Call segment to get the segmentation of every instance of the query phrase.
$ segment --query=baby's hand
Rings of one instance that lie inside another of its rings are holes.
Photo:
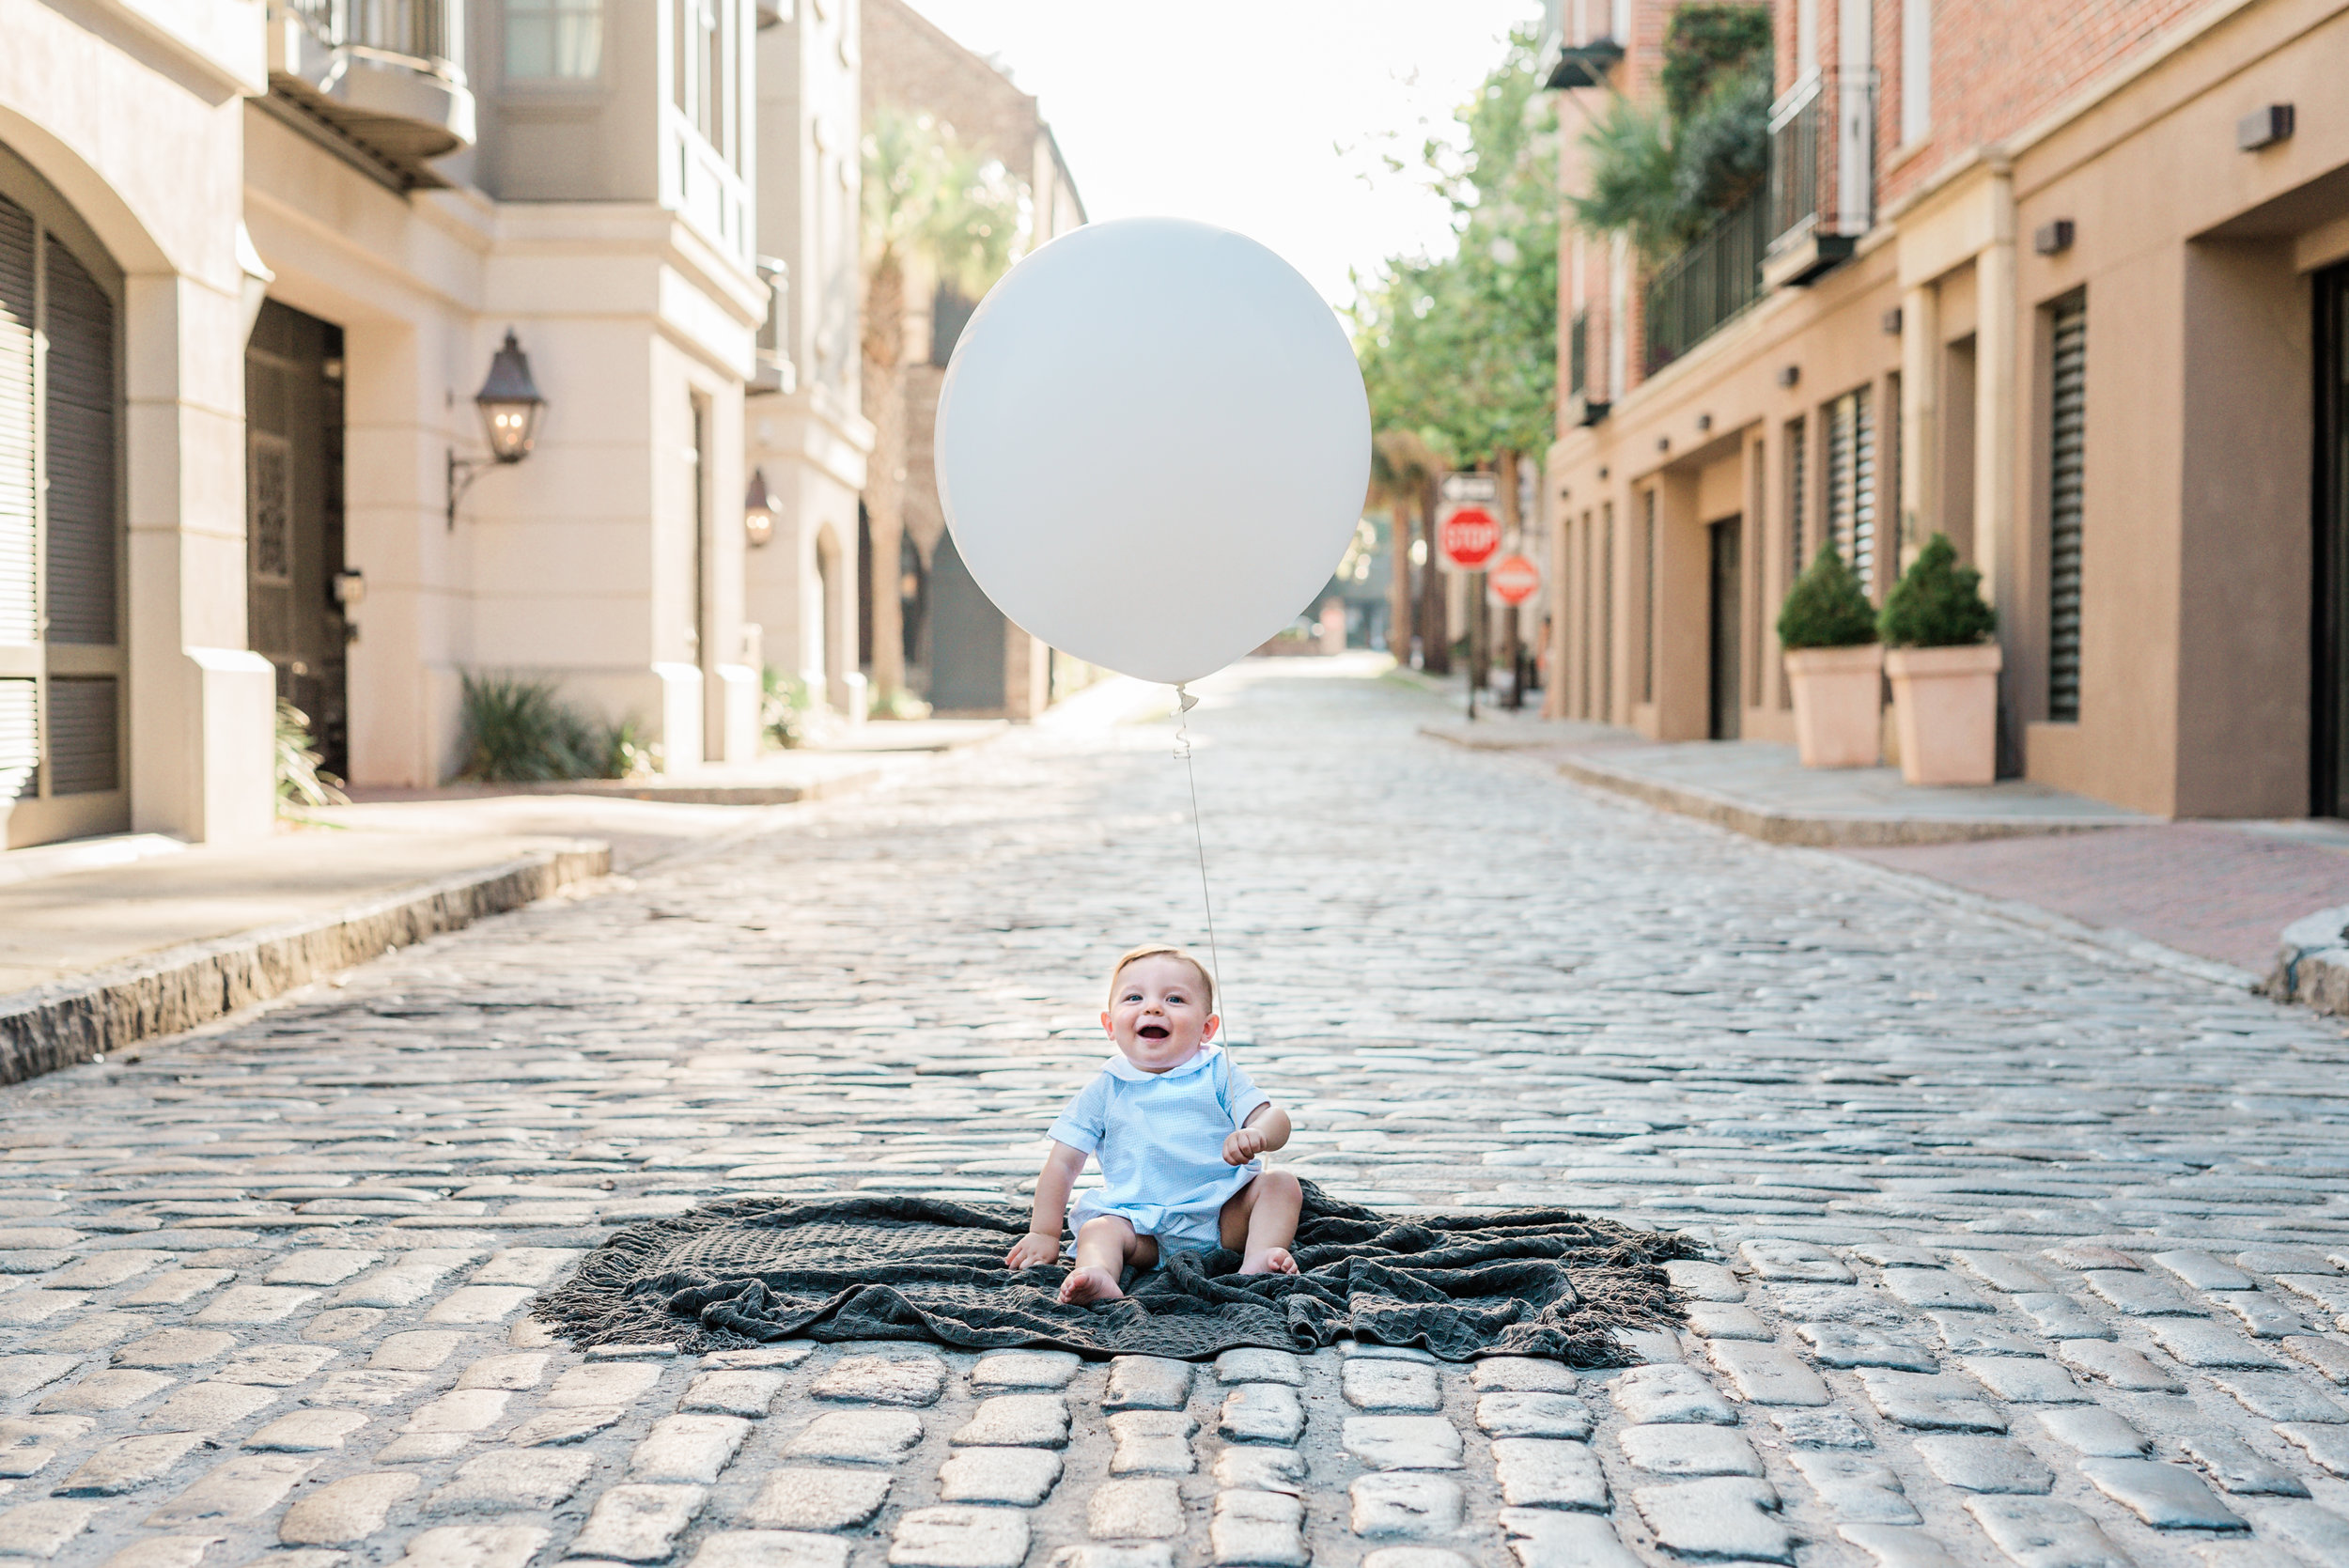
[[[1266,1151],[1268,1142],[1263,1132],[1252,1127],[1242,1127],[1229,1135],[1223,1144],[1222,1156],[1228,1165],[1240,1166]]]
[[[1048,1265],[1057,1261],[1061,1252],[1060,1237],[1031,1232],[1016,1243],[1006,1255],[1007,1267],[1017,1270]]]

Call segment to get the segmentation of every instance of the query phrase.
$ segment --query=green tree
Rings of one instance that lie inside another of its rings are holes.
[[[1435,475],[1448,466],[1493,466],[1512,476],[1522,455],[1542,451],[1554,436],[1558,340],[1557,101],[1540,85],[1532,33],[1512,35],[1501,61],[1455,116],[1463,133],[1456,144],[1430,138],[1422,150],[1423,176],[1451,205],[1455,241],[1448,256],[1389,258],[1370,280],[1358,277],[1352,320],[1376,427],[1386,437],[1409,437],[1423,450],[1426,471],[1416,510],[1427,548],[1416,625],[1426,669],[1449,668],[1449,634],[1432,536]],[[1516,487],[1503,483],[1503,521],[1515,527]],[[1398,580],[1395,604],[1407,607],[1410,595]],[[1398,537],[1407,537],[1400,504],[1394,516]],[[1399,636],[1412,629],[1398,615]]]
[[[1701,236],[1714,222],[1755,193],[1766,179],[1768,110],[1774,93],[1768,9],[1750,4],[1684,4],[1673,14],[1666,34],[1661,101],[1641,102],[1615,96],[1583,133],[1590,188],[1567,200],[1579,225],[1594,234],[1629,233],[1644,262],[1657,266]]]
[[[926,115],[881,105],[869,116],[863,148],[861,247],[866,294],[862,334],[863,403],[876,430],[865,496],[872,545],[873,698],[888,711],[904,691],[902,609],[894,588],[903,532],[902,475],[907,466],[908,426],[904,380],[909,272],[925,272],[972,299],[979,298],[1017,257],[1030,195],[1023,182],[998,162],[961,143],[951,127]]]

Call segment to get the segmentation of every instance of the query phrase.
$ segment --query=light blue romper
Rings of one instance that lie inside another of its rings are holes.
[[[1097,1157],[1105,1185],[1079,1195],[1073,1208],[1072,1227],[1102,1214],[1126,1219],[1139,1234],[1156,1237],[1162,1252],[1218,1248],[1221,1206],[1263,1170],[1259,1159],[1236,1168],[1221,1159],[1222,1141],[1268,1098],[1215,1046],[1207,1045],[1186,1063],[1162,1074],[1148,1074],[1118,1054],[1071,1100],[1049,1131],[1050,1140]]]

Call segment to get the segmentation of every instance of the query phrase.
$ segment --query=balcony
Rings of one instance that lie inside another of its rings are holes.
[[[1645,287],[1645,367],[1651,376],[1701,342],[1758,299],[1762,292],[1762,259],[1766,205],[1764,193],[1758,192],[1719,219],[1712,227],[1655,273]]]
[[[1874,199],[1875,79],[1873,70],[1811,71],[1774,104],[1769,123],[1768,240],[1763,268],[1766,287],[1805,286],[1848,257],[1872,223]]]
[[[463,0],[270,0],[272,96],[350,144],[388,181],[403,189],[446,185],[427,162],[471,145],[475,137],[475,107],[463,69]]]
[[[745,388],[746,395],[790,394],[797,389],[796,367],[790,357],[786,328],[790,305],[788,263],[780,258],[761,255],[755,260],[756,272],[768,290],[769,309],[757,332],[754,373]]]

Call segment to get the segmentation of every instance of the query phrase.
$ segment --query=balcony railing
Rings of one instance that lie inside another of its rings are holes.
[[[1769,123],[1768,241],[1766,269],[1770,284],[1802,284],[1847,257],[1873,221],[1875,162],[1875,79],[1873,70],[1812,71],[1774,104]]]
[[[458,0],[280,0],[286,11],[327,48],[363,50],[434,74],[450,75],[462,82],[461,49],[455,45]]]
[[[1766,212],[1764,193],[1755,193],[1656,272],[1645,288],[1645,364],[1648,374],[1657,372],[1719,328],[1758,298],[1762,290],[1761,263]]]
[[[463,0],[272,0],[272,93],[299,104],[312,125],[323,121],[403,188],[444,183],[425,163],[474,142],[476,110],[464,72]]]

